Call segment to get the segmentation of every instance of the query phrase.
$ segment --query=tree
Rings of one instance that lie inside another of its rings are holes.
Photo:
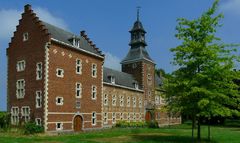
[[[226,117],[234,115],[239,115],[239,108],[236,101],[240,99],[237,85],[234,81],[234,79],[239,79],[240,77],[239,71],[234,71],[235,65],[239,60],[239,56],[236,55],[235,45],[227,45],[222,43],[220,38],[215,37],[215,33],[220,26],[219,21],[223,18],[222,14],[215,15],[218,5],[218,0],[216,0],[210,9],[203,13],[199,18],[192,20],[188,20],[184,18],[178,19],[178,25],[176,28],[177,31],[176,38],[182,41],[182,44],[170,50],[175,53],[174,54],[173,64],[179,68],[171,74],[173,75],[169,77],[168,82],[165,87],[166,89],[168,105],[170,110],[177,112],[181,112],[191,117],[192,121],[192,140],[194,143],[194,127],[197,120],[197,128],[198,142],[201,138],[200,122],[201,118],[205,118],[210,119],[215,116],[219,116]],[[210,125],[209,127],[209,140],[210,138]],[[232,100],[233,98],[237,100]]]

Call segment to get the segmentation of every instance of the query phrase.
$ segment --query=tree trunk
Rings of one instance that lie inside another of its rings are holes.
[[[210,119],[208,119],[208,141],[210,141]]]
[[[192,119],[192,143],[194,143],[194,134],[195,122],[195,116],[193,116]]]
[[[201,130],[200,126],[201,128],[200,123],[200,117],[198,120],[198,124],[197,137],[199,143],[201,142]]]

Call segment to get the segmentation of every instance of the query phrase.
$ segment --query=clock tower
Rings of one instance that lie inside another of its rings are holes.
[[[152,120],[153,118],[153,114],[155,95],[155,76],[154,78],[155,72],[155,64],[153,60],[150,57],[146,49],[147,44],[145,40],[145,37],[146,31],[145,31],[141,22],[139,19],[139,9],[138,7],[137,14],[137,19],[134,24],[132,29],[129,31],[131,35],[131,39],[129,44],[130,48],[128,53],[126,57],[122,60],[121,65],[122,63],[122,71],[131,74],[135,77],[139,84],[139,88],[141,88],[144,92],[144,96],[145,116],[146,120]]]

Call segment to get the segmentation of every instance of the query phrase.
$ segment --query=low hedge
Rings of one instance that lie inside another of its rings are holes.
[[[149,121],[151,122],[138,121],[134,122],[130,121],[132,122],[124,121],[119,121],[116,123],[116,127],[123,128],[140,128],[145,127],[154,128],[158,128],[158,123],[155,121]]]

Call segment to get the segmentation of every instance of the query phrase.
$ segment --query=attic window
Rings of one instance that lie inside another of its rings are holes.
[[[23,41],[27,41],[28,39],[28,32],[24,32],[26,33],[23,33]]]
[[[73,46],[77,47],[78,48],[79,48],[80,42],[80,40],[75,38],[73,38]]]
[[[114,76],[110,76],[111,83],[114,84],[115,84],[115,77]]]
[[[138,83],[134,82],[134,87],[135,89],[139,89]]]

